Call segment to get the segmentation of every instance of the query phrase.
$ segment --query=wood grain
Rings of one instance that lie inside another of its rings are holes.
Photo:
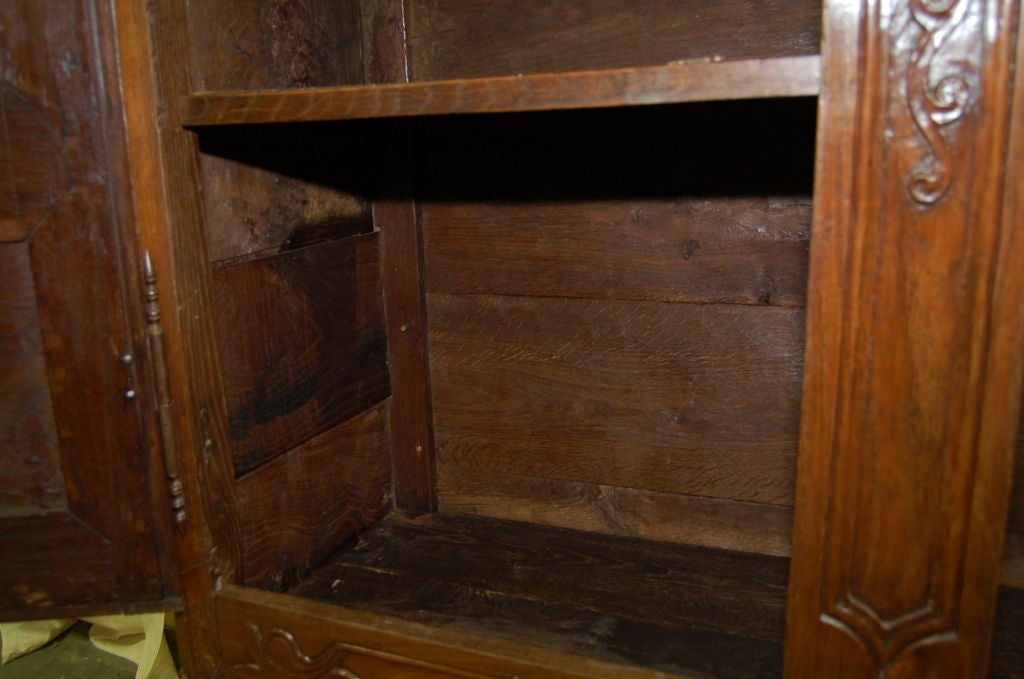
[[[439,510],[445,514],[477,516],[526,522],[612,535],[782,556],[790,555],[792,510],[788,507],[691,496],[572,481],[532,477],[442,465],[438,469]]]
[[[638,668],[652,669],[684,676],[712,676],[731,679],[752,679],[775,675],[781,671],[781,643],[652,622],[643,622],[594,610],[435,580],[412,571],[396,571],[355,566],[338,561],[325,566],[293,594],[366,612],[467,633],[472,633]]]
[[[236,471],[239,475],[347,419],[386,398],[389,388],[377,234],[366,235],[214,269],[213,280],[217,327]]]
[[[258,123],[315,121],[452,114],[574,109],[740,99],[811,96],[817,94],[819,86],[819,59],[813,56],[757,59],[726,62],[688,62],[652,67],[402,84],[271,91],[250,91],[226,93],[204,92],[192,95],[186,101],[185,125],[191,127]]]
[[[717,305],[704,306],[609,300],[476,296],[428,295],[432,385],[439,462],[479,470],[783,505],[792,503],[801,375],[803,314],[799,309]]]
[[[948,4],[900,3],[883,12],[868,3],[832,3],[826,13],[824,71],[808,317],[808,337],[791,583],[809,583],[792,589],[787,620],[786,677],[948,677],[985,676],[1008,504],[1024,364],[1024,238],[1017,227],[1024,212],[1019,190],[1024,152],[1024,94],[1014,82],[1024,65],[1024,49],[1016,38],[1020,3],[967,1]],[[935,83],[962,84],[956,103],[942,115],[935,111]]]
[[[757,58],[817,54],[819,44],[821,4],[808,0],[755,2],[748,0],[656,0],[639,5],[629,0],[564,0],[555,4],[539,0],[412,0],[409,4],[410,55],[414,81],[658,65],[677,60],[716,56],[728,59]]]
[[[121,604],[164,609],[173,598],[173,584],[160,548],[161,506],[152,496],[150,467],[159,459],[144,446],[146,377],[118,359],[123,353],[137,355],[141,345],[125,310],[133,291],[124,270],[131,258],[126,246],[132,227],[119,88],[102,86],[118,77],[109,2],[60,6],[18,1],[0,4],[0,139],[0,171],[6,183],[0,194],[0,362],[3,405],[0,410],[0,497],[3,501],[0,554],[0,620],[35,618]],[[133,389],[138,399],[124,398]]]
[[[336,643],[356,652],[416,667],[447,672],[460,677],[544,677],[548,679],[668,679],[671,675],[657,671],[639,670],[617,663],[609,663],[526,644],[512,642],[483,634],[452,630],[308,600],[296,606],[294,596],[230,586],[218,593],[216,602],[220,622],[219,633],[228,665],[250,658],[246,632],[249,624],[289,630],[300,647],[315,651]],[[391,679],[395,674],[368,674],[363,679]]]
[[[261,132],[258,141],[236,130],[210,130],[200,136],[200,170],[208,226],[209,256],[213,262],[282,252],[372,231],[373,227],[369,205],[363,196],[364,168],[357,163],[338,162],[340,158],[358,157],[368,151],[357,136],[314,126],[310,129],[297,129],[283,126]],[[315,155],[308,152],[311,146],[319,149]]]
[[[0,246],[0,320],[0,379],[0,451],[0,516],[39,514],[66,508],[65,486],[61,468],[53,406],[47,386],[46,366],[28,245],[7,243]]]
[[[206,90],[236,90],[361,83],[362,68],[359,33],[359,3],[328,0],[198,0],[189,3],[186,26],[189,49],[187,56],[196,87]]]
[[[389,486],[391,468],[386,431],[386,406],[381,404],[317,436],[239,479],[237,493],[242,535],[242,568],[244,581],[251,585],[279,591],[289,588],[342,544],[382,515],[390,505]]]
[[[163,318],[168,369],[174,403],[174,430],[181,447],[182,480],[188,509],[185,529],[173,533],[172,542],[184,605],[177,615],[179,651],[190,678],[209,679],[214,673],[220,655],[212,597],[215,588],[236,579],[240,561],[239,534],[229,430],[214,327],[203,200],[198,185],[198,148],[194,136],[181,128],[178,99],[192,88],[189,69],[181,67],[190,52],[184,4],[133,0],[117,4],[118,54],[126,100],[125,117],[131,155],[131,180],[137,198],[134,202],[140,249],[149,250],[163,278],[158,284],[165,311]]]
[[[424,203],[421,209],[426,251],[426,284],[429,292],[615,298],[712,303],[802,305],[805,299],[810,213],[810,199],[789,198],[710,197],[701,199],[669,199],[502,203]]]
[[[361,535],[358,542],[336,559],[336,563],[398,574],[407,573],[427,579],[545,603],[586,609],[667,628],[699,629],[779,642],[782,636],[787,560],[774,557],[603,536],[524,523],[436,515],[411,521],[393,517]],[[365,592],[373,598],[373,587]]]
[[[415,194],[415,176],[410,129],[388,120],[388,125],[373,155],[387,171],[373,208],[374,224],[381,232],[382,275],[387,326],[388,356],[393,396],[389,404],[389,431],[392,457],[395,507],[414,515],[436,510],[436,469],[427,350],[426,317],[423,280],[424,258],[421,229]],[[366,44],[366,79],[368,83],[407,82],[408,76],[405,13],[404,0],[385,0],[364,8],[364,40]]]
[[[0,242],[22,241],[55,209],[66,187],[65,156],[61,148],[51,121],[21,92],[10,83],[0,79],[0,177]]]

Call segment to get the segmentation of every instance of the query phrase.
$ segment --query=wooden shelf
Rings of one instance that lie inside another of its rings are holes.
[[[813,96],[819,92],[820,58],[816,56],[727,61],[694,61],[671,63],[663,66],[400,84],[303,89],[295,90],[200,93],[186,98],[184,124],[188,127],[241,124],[300,122],[434,115],[592,108],[738,99]]]
[[[780,675],[788,559],[754,554],[606,536],[523,523],[479,518],[434,515],[413,520],[392,516],[364,534],[291,592],[295,595],[368,613],[584,657],[597,661],[680,674],[748,679]]]

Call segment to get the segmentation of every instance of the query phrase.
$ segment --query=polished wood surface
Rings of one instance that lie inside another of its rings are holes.
[[[673,63],[662,66],[430,82],[356,87],[313,88],[282,91],[206,92],[193,95],[186,101],[185,124],[191,127],[218,125],[314,121],[451,114],[631,106],[698,101],[807,96],[816,94],[819,86],[819,58],[812,56],[715,62],[711,60]]]
[[[885,13],[875,3],[833,2],[826,15],[815,218],[810,278],[807,358],[791,582],[806,583],[790,590],[786,676],[985,677],[1009,494],[1024,361],[1024,239],[1020,234],[1024,95],[1011,77],[1024,63],[1024,46],[1014,55],[1018,2],[898,3]]]
[[[166,559],[161,559],[169,508],[160,498],[158,454],[147,446],[151,402],[140,320],[141,292],[128,268],[137,267],[120,92],[103,84],[118,77],[110,3],[55,5],[16,1],[0,5],[0,53],[4,54],[0,83],[0,291],[0,619],[68,616],[96,608],[164,609],[175,605],[173,579]]]

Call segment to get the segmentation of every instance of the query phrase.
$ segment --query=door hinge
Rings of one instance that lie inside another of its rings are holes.
[[[144,254],[145,311],[147,325],[147,341],[153,368],[155,395],[155,407],[158,418],[162,451],[164,456],[166,472],[174,521],[179,527],[183,525],[186,516],[183,486],[180,477],[180,461],[177,449],[173,417],[173,402],[170,392],[158,290],[156,286],[156,277],[150,254],[147,250]]]

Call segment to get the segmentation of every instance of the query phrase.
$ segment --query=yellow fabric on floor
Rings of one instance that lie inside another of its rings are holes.
[[[32,621],[0,623],[0,646],[2,650],[0,657],[0,666],[10,661],[45,645],[71,627],[74,623],[75,619],[55,619],[53,620],[36,620]]]
[[[89,633],[90,640],[97,648],[126,659],[138,665],[135,679],[179,679],[164,634],[165,615],[161,613],[136,615],[113,615],[82,618],[93,625]],[[2,664],[44,645],[73,625],[74,619],[34,621],[0,624],[0,639],[2,643]]]

